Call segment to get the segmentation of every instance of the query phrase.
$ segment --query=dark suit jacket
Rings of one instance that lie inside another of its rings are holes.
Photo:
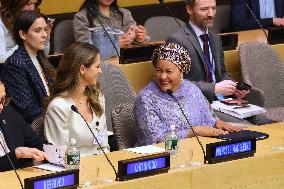
[[[2,80],[4,81],[6,90],[8,94],[12,97],[12,104],[15,108],[24,118],[27,122],[31,122],[38,116],[43,112],[42,102],[44,97],[48,97],[43,83],[37,70],[33,64],[32,60],[27,52],[24,47],[21,46],[6,60],[4,68],[2,72]],[[48,83],[50,83],[50,79],[48,76],[45,65],[41,63],[44,72],[47,79]]]
[[[231,19],[230,26],[233,31],[243,30],[254,29],[258,29],[260,28],[256,21],[243,2],[243,0],[231,0]],[[259,0],[246,0],[246,1],[264,28],[268,28],[273,26],[273,23],[272,18],[260,19],[260,11]],[[284,0],[275,0],[276,16],[276,17],[281,18],[283,18],[284,14]]]
[[[14,110],[11,106],[7,105],[4,109],[0,115],[0,126],[10,151],[9,155],[13,163],[16,168],[21,168],[26,166],[30,166],[32,162],[31,159],[17,159],[15,155],[15,149],[18,147],[29,147],[36,148],[42,150],[44,141],[44,139],[37,135],[30,126],[26,124],[26,123],[20,114]],[[2,156],[4,157],[0,157],[0,171],[4,171],[11,170],[12,168],[6,156]]]
[[[198,39],[194,31],[191,26],[187,23],[172,36],[168,40],[167,38],[167,42],[171,42],[179,44],[187,49],[191,58],[192,63],[190,72],[186,75],[183,76],[189,80],[194,82],[200,89],[204,95],[205,95],[209,102],[212,102],[215,98],[214,89],[215,91],[215,83],[206,83],[206,77],[204,68],[205,60],[203,54],[202,48],[199,43]],[[233,80],[227,73],[224,64],[224,56],[222,47],[222,43],[220,37],[216,34],[210,31],[209,30],[209,35],[211,47],[213,51],[213,56],[215,64],[215,71],[216,83],[226,79]]]

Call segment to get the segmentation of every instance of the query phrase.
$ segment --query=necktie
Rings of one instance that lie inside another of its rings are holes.
[[[201,35],[200,36],[201,40],[202,38],[203,44],[203,48],[204,56],[206,60],[206,63],[204,65],[206,77],[206,82],[210,82],[211,84],[212,80],[212,77],[210,71],[209,65],[208,64],[212,65],[211,64],[210,60],[209,44],[209,39],[208,34],[203,34]]]

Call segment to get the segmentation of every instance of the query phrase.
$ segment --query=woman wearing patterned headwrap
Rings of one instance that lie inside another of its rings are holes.
[[[176,101],[178,101],[186,116],[195,131],[196,135],[207,136],[216,136],[224,134],[234,131],[239,131],[239,128],[235,128],[218,119],[213,115],[208,102],[199,89],[199,88],[187,80],[183,80],[183,74],[190,71],[191,60],[186,49],[176,44],[170,43],[166,43],[154,50],[152,62],[156,70],[155,79],[148,84],[139,94],[134,107],[134,115],[138,125],[138,139],[137,146],[146,145],[163,142],[166,135],[170,130],[170,125],[176,125],[176,132],[179,139],[194,136]]]

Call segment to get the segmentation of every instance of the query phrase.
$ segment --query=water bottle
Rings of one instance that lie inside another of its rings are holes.
[[[65,156],[66,165],[66,169],[79,169],[80,159],[80,152],[76,147],[76,139],[73,138],[69,140],[70,145],[69,146],[66,151]]]
[[[165,139],[165,150],[169,152],[170,152],[171,155],[175,155],[177,151],[178,147],[178,138],[175,132],[175,125],[170,125],[170,131],[167,135]]]

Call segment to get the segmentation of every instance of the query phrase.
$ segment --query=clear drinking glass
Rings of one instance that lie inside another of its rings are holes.
[[[99,173],[100,171],[99,166],[91,165],[87,165],[89,166],[80,166],[80,170],[79,187],[80,188],[88,187],[96,185],[99,183]]]
[[[182,147],[184,148],[178,148],[177,152],[176,154],[172,156],[171,161],[171,168],[174,169],[190,167],[192,162],[193,152],[194,151],[190,148],[185,146]]]

